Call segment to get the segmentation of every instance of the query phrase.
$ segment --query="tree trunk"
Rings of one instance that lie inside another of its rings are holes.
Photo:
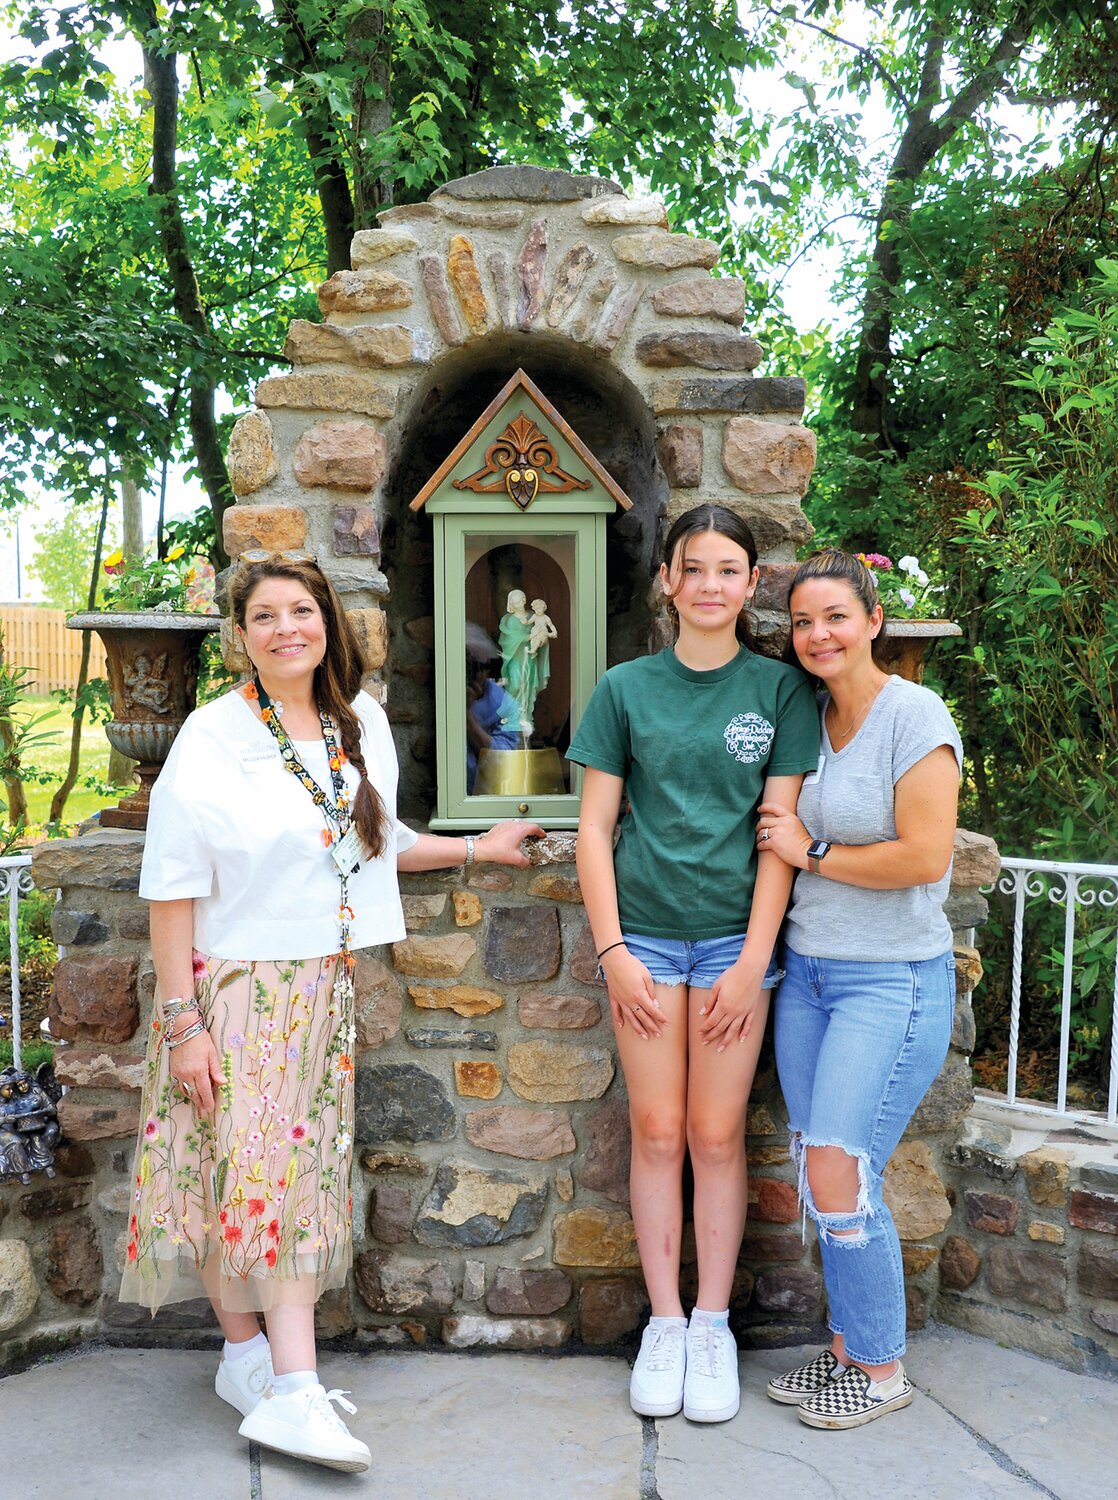
[[[65,777],[52,799],[48,819],[54,823],[61,819],[68,797],[76,781],[79,767],[81,738],[85,709],[80,697],[87,681],[91,647],[91,632],[86,630],[82,632],[82,647],[77,686],[75,694],[76,703],[72,726],[69,758]],[[96,606],[96,596],[101,566],[101,559],[109,506],[109,485],[106,481],[94,552],[87,608],[92,611]]]
[[[152,101],[152,180],[151,187],[176,315],[207,344],[213,339],[193,265],[190,245],[179,202],[176,177],[178,87],[176,54],[163,54],[147,46],[143,47],[145,82]],[[228,563],[221,545],[223,512],[235,501],[219,438],[214,403],[215,383],[204,367],[191,369],[189,376],[189,423],[197,466],[210,500],[221,563]],[[156,30],[158,22],[154,11],[147,12],[148,38]]]
[[[382,163],[370,156],[370,141],[390,128],[392,118],[390,54],[391,35],[389,4],[385,9],[366,8],[357,12],[349,23],[346,35],[347,56],[363,68],[352,89],[354,117],[353,132],[353,198],[354,228],[373,228],[377,212],[392,202],[392,178],[381,170]]]

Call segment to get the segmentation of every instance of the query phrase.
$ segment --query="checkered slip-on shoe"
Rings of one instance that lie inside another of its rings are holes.
[[[786,1374],[775,1377],[768,1382],[767,1393],[771,1400],[784,1404],[797,1405],[824,1388],[833,1379],[832,1372],[839,1369],[838,1361],[830,1350],[823,1350],[812,1360]]]
[[[831,1382],[797,1406],[799,1419],[807,1425],[828,1429],[843,1429],[861,1426],[881,1416],[911,1404],[913,1388],[904,1373],[903,1366],[898,1365],[898,1370],[885,1381],[873,1384],[865,1372],[856,1366],[849,1367],[843,1376]]]

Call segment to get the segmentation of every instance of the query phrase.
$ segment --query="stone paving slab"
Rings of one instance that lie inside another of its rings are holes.
[[[214,1354],[188,1351],[95,1349],[70,1355],[0,1382],[0,1494],[25,1500],[151,1500],[158,1495],[173,1500],[251,1500],[247,1444],[237,1436],[238,1414],[213,1394]]]
[[[325,1385],[348,1389],[359,1411],[350,1426],[373,1450],[373,1468],[365,1478],[334,1473],[260,1450],[261,1500],[301,1500],[307,1497],[360,1493],[385,1500],[558,1500],[638,1500],[643,1426],[627,1406],[628,1364],[617,1358],[433,1353],[323,1357],[321,1373]]]

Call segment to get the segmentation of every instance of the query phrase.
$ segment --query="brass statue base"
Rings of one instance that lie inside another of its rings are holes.
[[[562,762],[557,749],[551,747],[536,750],[484,749],[479,754],[473,795],[517,796],[563,794],[567,789],[563,779]]]

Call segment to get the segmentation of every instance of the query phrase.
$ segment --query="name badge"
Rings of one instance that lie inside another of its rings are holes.
[[[815,771],[806,775],[804,779],[804,785],[813,785],[818,783],[821,778],[825,768],[826,760],[825,753],[821,751],[819,755],[818,763]]]
[[[242,769],[249,772],[256,772],[280,760],[279,752],[274,744],[259,744],[250,742],[242,744],[239,748],[239,758]]]
[[[360,865],[362,854],[362,847],[359,834],[355,826],[351,826],[345,836],[330,846],[330,855],[342,875],[352,875]]]

